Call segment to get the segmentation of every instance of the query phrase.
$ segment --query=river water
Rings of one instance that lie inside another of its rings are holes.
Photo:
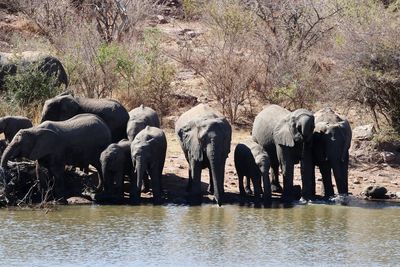
[[[379,265],[400,266],[400,208],[381,206],[370,208],[317,204],[319,205],[302,205],[289,208],[256,209],[247,207],[206,205],[195,207],[167,205],[163,206],[62,206],[53,212],[0,209],[0,250],[1,266],[332,266],[375,266]]]

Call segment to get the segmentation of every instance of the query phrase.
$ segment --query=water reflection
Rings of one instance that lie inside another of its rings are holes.
[[[1,235],[0,254],[3,266],[42,265],[73,266],[79,265],[90,266],[147,266],[200,266],[299,265],[397,265],[400,259],[400,208],[368,209],[351,207],[320,205],[310,205],[300,206],[290,209],[279,208],[273,209],[255,209],[233,206],[218,207],[214,205],[205,205],[198,207],[176,206],[107,206],[63,207],[58,211],[46,213],[39,211],[0,211]]]

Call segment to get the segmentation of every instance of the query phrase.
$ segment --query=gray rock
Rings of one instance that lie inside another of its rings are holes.
[[[380,153],[384,162],[387,163],[391,163],[395,161],[396,161],[396,154],[392,152],[384,151]]]
[[[382,199],[387,198],[386,193],[388,192],[386,188],[381,186],[380,186],[371,185],[364,189],[363,193],[365,196],[377,199]]]
[[[400,200],[400,192],[396,192],[396,194],[395,194],[397,198],[399,198]]]
[[[369,125],[365,125],[359,126],[353,129],[352,134],[353,134],[353,138],[359,140],[371,140],[376,133],[376,130],[373,124],[367,124]]]

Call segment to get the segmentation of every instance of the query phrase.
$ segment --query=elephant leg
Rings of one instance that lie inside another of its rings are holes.
[[[65,180],[64,165],[53,165],[51,166],[50,166],[49,170],[52,175],[54,175],[54,194],[56,201],[62,203],[66,203],[66,198],[65,200],[66,195],[65,184]]]
[[[328,163],[324,163],[319,165],[319,167],[322,178],[323,184],[323,191],[324,197],[328,198],[332,196],[334,196],[334,192],[332,183],[331,170],[331,169]]]
[[[286,147],[279,146],[277,149],[278,158],[282,169],[283,177],[283,185],[282,200],[286,202],[291,202],[293,199],[293,184],[294,166],[294,162],[291,156],[290,149]]]
[[[141,189],[141,193],[142,192],[146,193],[150,191],[150,181],[149,177],[147,173],[145,173],[143,179],[143,184]]]
[[[267,203],[271,201],[272,194],[271,193],[271,186],[270,182],[269,175],[268,173],[262,175],[263,191],[263,197],[264,203]]]
[[[193,204],[200,204],[201,202],[202,195],[201,188],[201,173],[202,169],[201,166],[201,162],[198,162],[196,161],[194,159],[190,165],[191,166],[192,180],[192,186],[190,194],[191,194],[191,201],[195,203]]]
[[[238,173],[239,191],[241,196],[245,196],[246,194],[244,187],[243,181],[244,177],[243,175]]]
[[[302,190],[302,195],[303,199],[308,200],[314,200],[315,198],[315,190],[316,186],[315,181],[315,167],[312,158],[312,152],[310,148],[306,148],[304,152],[300,164],[301,164],[301,168]]]
[[[188,183],[186,188],[186,192],[191,192],[192,188],[192,177],[191,170],[191,166],[189,166],[188,173],[188,178],[189,176]]]
[[[252,195],[253,193],[252,189],[251,191],[250,180],[253,180],[253,187],[255,187],[254,181],[254,177],[252,177],[246,176],[246,181],[245,190],[248,195]]]
[[[338,161],[333,164],[332,163],[332,168],[336,183],[336,186],[339,194],[343,194],[347,195],[348,193],[348,162],[344,161],[344,162],[338,160]]]
[[[155,204],[159,204],[161,201],[161,196],[162,198],[161,192],[162,194],[161,181],[161,177],[162,175],[158,166],[153,166],[150,170],[150,176],[152,189],[153,195],[153,203]]]
[[[110,188],[114,188],[114,192],[118,198],[124,198],[124,190],[123,186],[124,182],[124,175],[122,170],[120,170],[116,173],[115,174],[115,186],[111,186]]]
[[[210,167],[209,170],[209,180],[208,193],[210,194],[214,194],[214,189],[213,180],[212,171]]]
[[[279,182],[279,163],[275,164],[271,164],[271,171],[272,169],[271,176],[271,191],[277,193],[282,193],[283,190]]]
[[[254,190],[254,196],[258,202],[262,193],[261,184],[261,177],[260,175],[256,175],[252,177],[252,181]],[[248,183],[250,182],[249,180]]]

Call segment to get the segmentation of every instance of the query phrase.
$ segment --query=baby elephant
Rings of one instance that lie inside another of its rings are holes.
[[[164,165],[166,155],[167,143],[166,137],[164,133],[161,129],[154,127],[148,126],[137,134],[131,145],[131,152],[132,162],[135,173],[131,182],[130,198],[133,203],[140,203],[140,195],[143,181],[145,174],[149,174],[151,181],[151,185],[153,193],[153,199],[154,203],[159,203],[161,199],[162,186],[161,185],[162,172]]]
[[[271,189],[269,177],[270,160],[267,154],[260,145],[253,141],[249,140],[244,142],[237,145],[235,149],[234,156],[235,167],[238,175],[239,181],[239,185],[240,195],[244,196],[251,193],[250,184],[250,178],[253,184],[254,190],[254,195],[257,201],[262,193],[261,184],[261,176],[264,189],[263,198],[264,202],[269,202],[271,199]],[[246,175],[246,187],[243,186],[243,179]]]
[[[117,196],[123,199],[124,195],[123,185],[124,181],[124,176],[126,175],[130,177],[132,176],[133,170],[131,156],[131,151],[130,147],[131,143],[128,139],[124,139],[116,143],[111,144],[101,153],[100,158],[102,172],[104,179],[104,189],[105,193],[109,193]]]
[[[4,133],[6,140],[9,144],[17,132],[21,129],[24,129],[29,128],[33,126],[31,121],[27,118],[22,116],[7,116],[0,118],[0,133]]]

